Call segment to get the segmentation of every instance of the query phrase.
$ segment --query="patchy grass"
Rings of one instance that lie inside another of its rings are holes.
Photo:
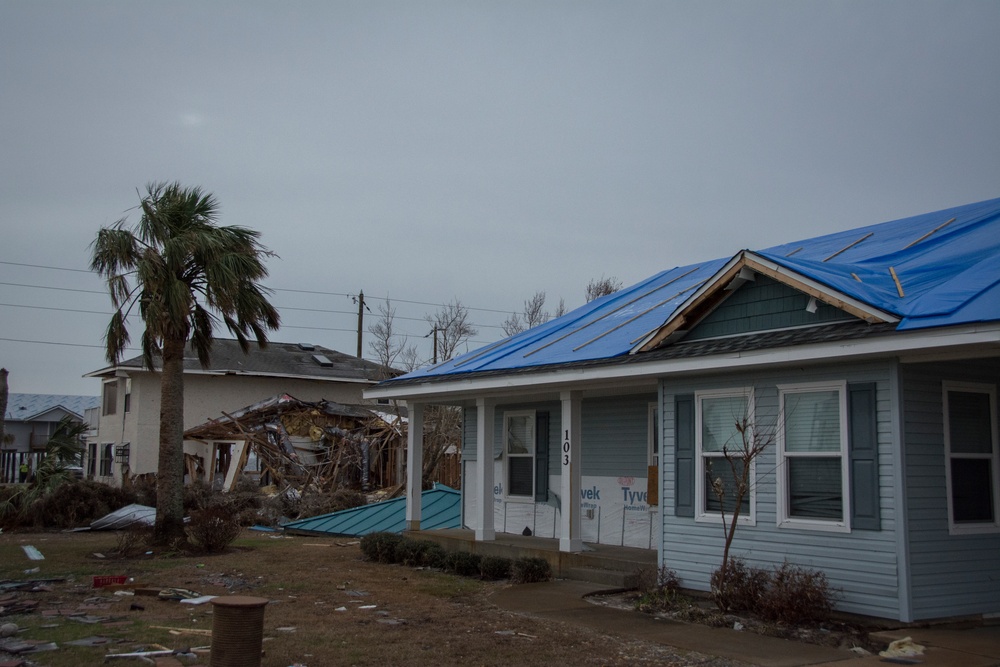
[[[601,635],[582,628],[509,613],[489,603],[489,593],[508,582],[486,582],[430,570],[363,561],[357,541],[320,537],[273,538],[270,534],[245,531],[225,553],[209,555],[161,554],[124,559],[94,557],[94,552],[112,556],[118,540],[114,533],[45,533],[0,535],[0,580],[66,578],[47,592],[17,592],[19,598],[39,601],[34,613],[2,618],[26,629],[19,637],[59,643],[60,650],[33,655],[34,663],[51,667],[73,667],[101,664],[109,651],[126,652],[157,644],[173,649],[211,644],[210,636],[171,633],[167,628],[212,629],[212,604],[194,606],[148,597],[117,596],[107,590],[91,588],[93,575],[122,574],[154,587],[182,587],[202,594],[259,596],[269,599],[264,621],[264,667],[343,665],[371,666],[400,665],[581,665],[686,664],[666,647]],[[43,616],[43,610],[77,610],[84,604],[109,605],[87,613],[109,619],[110,623],[82,624],[60,617]],[[64,642],[95,635],[117,641],[112,647],[69,647]],[[29,561],[20,546],[27,544],[37,547],[46,558],[42,561]],[[26,576],[24,570],[38,566],[41,571]],[[199,662],[208,665],[207,654]]]

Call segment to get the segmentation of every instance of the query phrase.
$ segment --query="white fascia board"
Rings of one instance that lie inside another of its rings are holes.
[[[859,310],[867,313],[887,323],[900,322],[900,317],[894,314],[875,307],[868,303],[857,299],[812,279],[798,272],[792,270],[750,251],[745,251],[746,258],[751,262],[756,263],[778,274],[787,275],[795,281],[807,286],[823,294],[829,295],[832,300],[841,301]]]
[[[110,366],[84,374],[82,377],[89,378],[97,378],[106,377],[115,373],[122,366],[116,365],[114,366]]]
[[[704,373],[760,367],[835,361],[871,357],[890,357],[963,347],[984,346],[1000,356],[1000,323],[991,322],[959,327],[925,331],[901,332],[865,339],[846,340],[687,358],[618,364],[589,368],[571,368],[510,376],[497,376],[429,382],[425,384],[400,387],[370,388],[365,391],[365,398],[385,398],[425,402],[441,399],[454,400],[477,396],[549,391],[584,385],[612,385],[675,375]]]

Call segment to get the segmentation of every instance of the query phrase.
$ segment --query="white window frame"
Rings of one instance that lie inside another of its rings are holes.
[[[851,489],[849,476],[850,468],[848,444],[847,384],[845,380],[838,382],[810,383],[778,385],[778,426],[776,430],[777,482],[776,486],[777,500],[777,524],[779,528],[803,529],[832,532],[850,532],[851,509],[850,505]],[[790,453],[786,451],[785,432],[786,417],[785,412],[785,396],[791,394],[816,393],[822,391],[836,391],[838,395],[840,442],[839,453],[832,452],[798,452]],[[829,458],[840,456],[842,511],[842,520],[794,517],[790,515],[789,490],[788,476],[790,472],[790,466],[786,465],[787,461],[794,458]]]
[[[107,380],[102,383],[102,394],[101,398],[102,408],[101,416],[111,416],[117,414],[118,402],[118,382],[116,378],[111,380]],[[115,396],[111,397],[110,394],[113,390]]]
[[[944,432],[945,472],[949,534],[956,535],[995,533],[1000,532],[1000,447],[998,441],[997,390],[994,384],[946,381],[942,382],[942,411]],[[954,518],[951,465],[953,458],[974,459],[990,459],[992,476],[993,522],[969,522],[955,523]],[[949,392],[982,393],[989,395],[990,411],[992,452],[988,454],[972,454],[964,453],[953,455],[951,451],[951,439],[949,409]]]
[[[105,478],[114,476],[114,443],[107,442],[100,445],[99,476]]]
[[[535,460],[537,447],[536,416],[536,410],[504,411],[502,440],[503,454],[503,484],[505,500],[510,502],[535,503],[536,465]],[[509,462],[511,458],[529,458],[531,462],[531,479],[532,487],[529,495],[514,495],[510,494],[509,473]],[[532,435],[528,454],[508,454],[508,445],[509,425],[512,419],[527,417]]]
[[[747,402],[747,416],[749,424],[754,424],[755,404],[753,387],[695,391],[695,456],[696,460],[695,483],[695,518],[696,522],[719,523],[724,520],[721,512],[708,511],[706,507],[706,470],[705,461],[706,457],[725,460],[721,453],[703,453],[702,430],[703,413],[702,404],[705,399],[718,398],[745,397]],[[738,521],[742,525],[756,526],[756,459],[751,464],[749,477],[750,483],[748,511],[741,514]],[[724,518],[727,523],[731,520],[731,514],[727,513]]]

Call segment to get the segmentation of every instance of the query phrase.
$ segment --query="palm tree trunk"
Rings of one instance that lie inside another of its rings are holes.
[[[157,544],[168,545],[184,535],[183,506],[184,463],[183,454],[184,407],[183,390],[183,360],[186,341],[182,338],[164,340],[162,355],[160,422],[158,470],[157,475],[157,507],[154,531],[154,539]]]

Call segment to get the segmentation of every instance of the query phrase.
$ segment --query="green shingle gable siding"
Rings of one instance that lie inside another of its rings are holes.
[[[809,296],[759,273],[755,280],[744,284],[703,320],[686,336],[685,340],[695,340],[760,331],[818,324],[853,319],[851,315],[832,306],[819,302],[816,313],[811,313],[806,310],[809,300]]]

